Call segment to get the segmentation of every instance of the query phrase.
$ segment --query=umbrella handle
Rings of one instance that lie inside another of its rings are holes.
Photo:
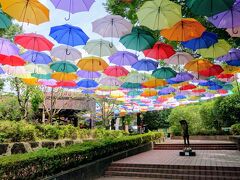
[[[65,17],[65,20],[68,21],[70,20],[71,16],[70,12],[69,11],[68,17]]]
[[[217,20],[219,16],[218,15],[211,17],[214,19],[212,20]]]
[[[111,42],[110,44],[109,42],[109,47],[112,48],[113,48],[113,42]]]
[[[232,31],[233,34],[238,34],[239,31],[237,29],[236,32],[233,26]]]
[[[71,53],[67,48],[66,51],[66,55],[70,55]]]

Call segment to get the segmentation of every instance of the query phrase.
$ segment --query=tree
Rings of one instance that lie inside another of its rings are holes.
[[[0,30],[0,36],[10,40],[11,41],[13,41],[15,36],[18,34],[22,33],[23,32],[21,27],[17,24],[12,24],[8,29],[4,29]]]
[[[161,128],[168,128],[169,126],[169,122],[167,121],[169,114],[170,116],[171,110],[172,109],[164,109],[166,110],[156,111],[149,111],[143,114],[143,119],[144,123],[148,125],[149,130],[157,130]]]
[[[4,79],[0,79],[0,92],[2,92],[4,88]]]

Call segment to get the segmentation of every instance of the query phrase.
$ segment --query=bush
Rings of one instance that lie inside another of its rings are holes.
[[[238,124],[235,124],[231,126],[231,130],[230,130],[233,135],[240,135],[240,123],[236,123]]]
[[[155,139],[161,137],[162,133],[149,133],[141,135],[121,137],[123,138],[108,139],[99,141],[85,142],[81,144],[77,144],[70,146],[61,148],[53,149],[42,149],[38,151],[25,154],[21,154],[4,157],[0,158],[0,179],[38,179],[43,177],[41,176],[48,176],[60,172],[63,170],[67,170],[100,158],[106,157],[115,153],[139,146]]]

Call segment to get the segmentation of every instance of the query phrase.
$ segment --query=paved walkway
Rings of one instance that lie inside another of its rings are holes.
[[[146,152],[133,156],[117,161],[115,162],[119,163],[123,163],[144,164],[154,164],[175,165],[180,165],[211,166],[223,166],[236,167],[240,167],[240,151],[230,150],[196,150],[196,156],[194,157],[185,157],[179,156],[179,150],[152,150],[147,152]]]

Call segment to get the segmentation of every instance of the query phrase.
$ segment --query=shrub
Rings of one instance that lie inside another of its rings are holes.
[[[240,123],[236,123],[238,124],[235,124],[231,126],[231,130],[230,130],[233,135],[240,135]]]
[[[136,147],[142,144],[144,144],[161,136],[161,133],[150,133],[146,134],[133,136],[128,136],[120,138],[111,139],[107,139],[99,141],[85,142],[81,144],[76,144],[71,146],[54,149],[42,149],[38,151],[25,154],[21,154],[4,157],[0,158],[0,179],[35,179],[39,178],[43,176],[48,176],[60,172],[63,170],[67,170],[100,158],[106,157],[115,153],[132,148]]]

